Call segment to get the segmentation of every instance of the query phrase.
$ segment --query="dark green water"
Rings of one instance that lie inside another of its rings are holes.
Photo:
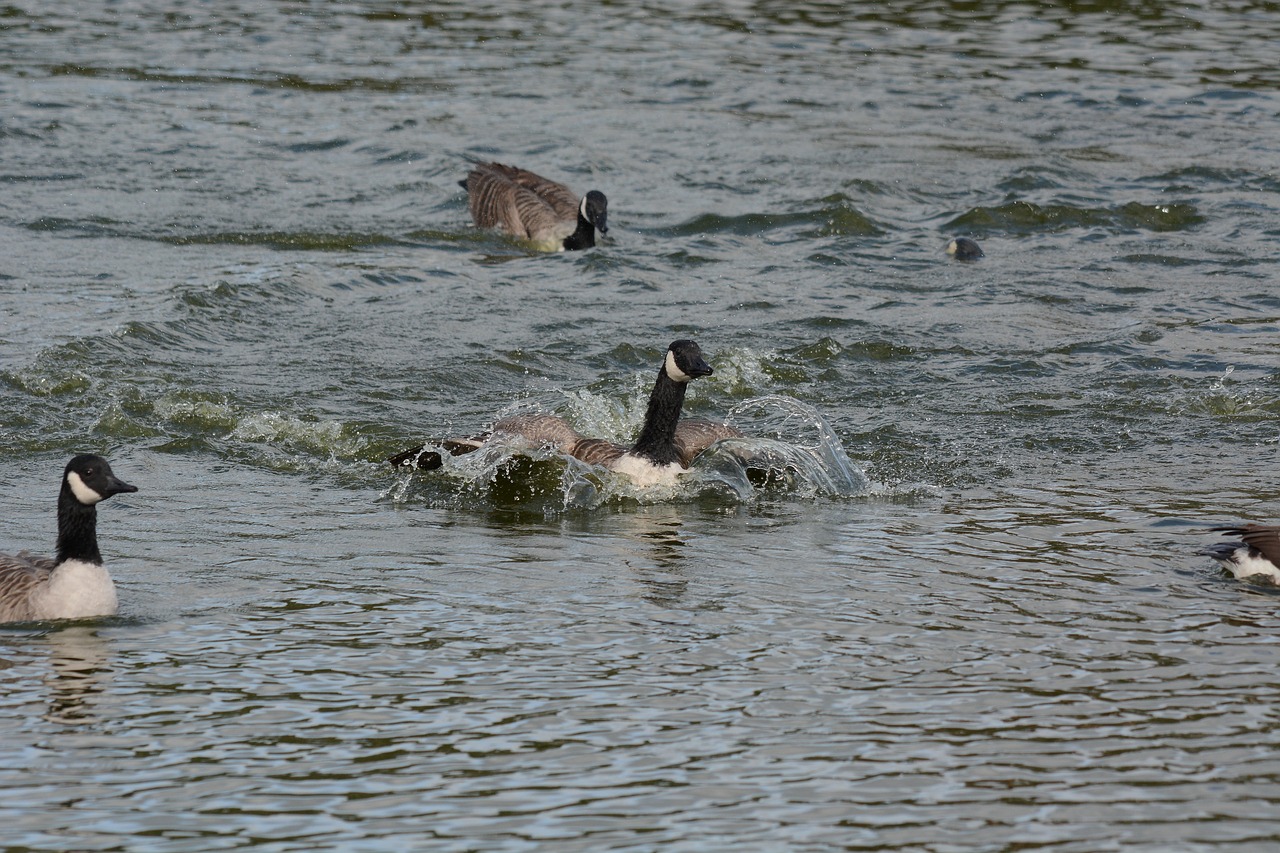
[[[101,451],[138,491],[101,507],[101,543],[122,599],[115,619],[0,628],[0,847],[21,850],[875,850],[1268,851],[1280,840],[1275,593],[1224,577],[1199,550],[1210,522],[1280,520],[1276,239],[1280,234],[1280,9],[1274,4],[636,4],[231,3],[177,6],[16,1],[0,8],[0,550],[52,549],[57,475],[72,452]],[[648,494],[553,459],[510,456],[432,476],[392,472],[379,460],[426,438],[481,430],[514,404],[558,411],[590,433],[629,438],[668,341],[696,338],[717,371],[691,388],[687,411],[722,417],[821,463],[790,483],[756,490],[707,463],[678,490]],[[471,226],[458,182],[473,157],[506,160],[610,197],[610,238],[590,252],[539,256]],[[977,237],[987,257],[956,263],[942,251],[954,234]]]

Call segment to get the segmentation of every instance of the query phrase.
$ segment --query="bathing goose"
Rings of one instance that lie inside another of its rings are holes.
[[[523,169],[492,162],[475,165],[465,180],[458,182],[468,192],[470,209],[474,223],[480,227],[496,227],[518,238],[530,240],[537,248],[550,251],[587,249],[595,246],[595,229],[607,234],[607,200],[603,193],[593,190],[580,198],[563,185]]]
[[[1258,576],[1280,583],[1280,526],[1252,524],[1213,527],[1209,530],[1240,538],[1244,541],[1222,542],[1209,546],[1202,552],[1218,561],[1237,578],[1241,579]]]
[[[117,607],[117,598],[113,582],[103,563],[96,538],[96,504],[116,494],[136,492],[137,488],[116,478],[106,460],[97,455],[85,454],[74,457],[65,468],[58,500],[57,558],[38,557],[24,551],[14,555],[0,554],[0,622],[89,617],[115,614]]]
[[[446,440],[441,446],[452,455],[460,455],[477,449],[493,436],[513,436],[533,446],[551,447],[581,460],[628,476],[641,486],[669,481],[686,470],[697,455],[719,439],[742,436],[738,430],[726,424],[702,420],[679,420],[688,382],[713,373],[695,341],[677,340],[669,347],[651,393],[643,425],[635,442],[629,447],[598,438],[584,437],[561,417],[545,414],[518,414],[498,421],[489,434],[475,438]],[[439,452],[419,447],[388,459],[391,463],[430,470],[442,466]]]

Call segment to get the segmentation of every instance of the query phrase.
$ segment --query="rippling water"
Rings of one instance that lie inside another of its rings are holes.
[[[0,846],[15,849],[534,849],[1271,850],[1280,839],[1274,589],[1227,579],[1199,551],[1209,522],[1280,519],[1270,468],[1277,450],[1277,211],[1280,206],[1280,17],[1274,4],[963,3],[819,4],[229,3],[194,6],[16,1],[0,8],[0,433],[0,549],[51,549],[56,476],[73,451],[100,451],[138,491],[102,506],[99,532],[123,602],[115,619],[0,627]],[[624,441],[634,430],[667,342],[696,338],[717,371],[690,388],[688,412],[732,420],[800,466],[791,481],[749,484],[715,458],[676,491],[643,494],[544,454],[506,454],[480,469],[409,475],[381,461],[416,442],[480,430],[513,405],[561,412],[587,430]],[[470,158],[499,158],[610,196],[610,238],[591,252],[538,256],[470,225],[459,181]],[[942,250],[959,233],[981,241],[984,260],[952,262]]]

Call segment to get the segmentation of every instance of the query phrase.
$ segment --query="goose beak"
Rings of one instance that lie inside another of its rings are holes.
[[[713,375],[713,368],[700,356],[685,368],[685,372],[690,376],[694,378],[705,376]]]
[[[137,492],[138,488],[119,479],[112,475],[108,477],[107,488],[107,494],[103,497],[109,497],[116,494]]]

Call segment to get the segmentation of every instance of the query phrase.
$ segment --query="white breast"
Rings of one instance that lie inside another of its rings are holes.
[[[77,560],[68,560],[58,566],[34,602],[35,619],[57,619],[112,615],[117,612],[118,600],[113,581],[104,566]]]
[[[1280,583],[1280,570],[1268,559],[1249,555],[1249,550],[1245,546],[1236,550],[1228,560],[1222,561],[1223,565],[1230,570],[1236,578],[1242,579],[1261,575],[1276,583]]]
[[[628,476],[639,486],[644,487],[673,483],[678,476],[687,472],[677,463],[673,463],[663,466],[659,466],[648,460],[626,452],[608,467],[612,470]]]

